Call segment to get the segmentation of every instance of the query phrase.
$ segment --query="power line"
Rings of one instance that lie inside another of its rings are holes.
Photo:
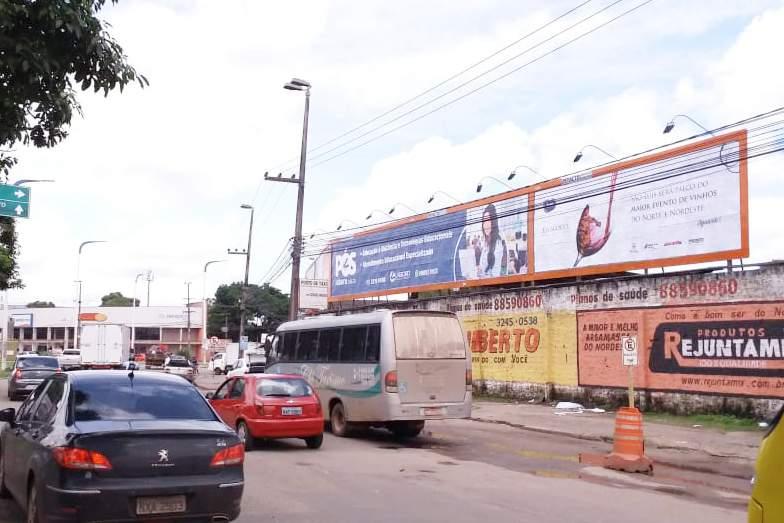
[[[589,168],[568,173],[561,177],[567,177],[578,174],[589,172],[596,169],[653,153],[687,142],[707,134],[716,134],[757,121],[763,120],[784,112],[784,106],[715,128],[707,133],[702,133],[684,138],[680,140],[645,150],[616,160],[594,165]],[[396,222],[400,218],[396,218],[373,224],[369,224],[346,228],[340,231],[336,230],[321,234],[315,233],[313,237],[323,237],[328,239],[322,241],[329,241],[335,237],[345,237],[347,233],[356,233],[369,228],[373,228]],[[586,187],[595,182],[595,179],[589,179],[577,183],[573,183],[562,187],[566,190]],[[753,137],[756,132],[780,124],[780,122],[772,122],[749,129],[749,133]],[[449,207],[429,211],[429,214],[436,214],[445,212]],[[678,162],[683,160],[683,155],[668,159],[668,162]]]
[[[314,168],[345,155],[393,133],[445,108],[503,79],[584,38],[612,23],[624,17],[652,2],[654,0],[647,0],[630,9],[577,36],[537,57],[457,97],[442,104],[427,112],[422,114],[369,139],[317,162],[310,167]],[[382,125],[369,132],[371,133],[386,126]],[[327,152],[315,156],[322,157]],[[408,111],[404,116],[414,111]],[[364,133],[362,137],[370,133]],[[350,141],[343,145],[349,145]],[[357,137],[353,141],[361,137]]]
[[[573,13],[593,0],[587,0],[580,3],[542,25],[494,52],[434,85],[400,103],[380,114],[312,148],[308,149],[308,155],[357,131],[404,107],[454,80],[482,64],[488,61],[525,40],[538,33],[562,19]],[[273,172],[297,160],[300,157],[296,156],[285,162],[279,164],[271,170]]]

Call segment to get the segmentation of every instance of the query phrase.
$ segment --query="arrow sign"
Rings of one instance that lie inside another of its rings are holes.
[[[16,218],[29,218],[30,210],[30,188],[3,184],[0,184],[0,216],[6,216]]]

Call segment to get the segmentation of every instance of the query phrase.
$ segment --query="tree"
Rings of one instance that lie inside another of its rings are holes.
[[[28,303],[26,306],[29,308],[53,308],[57,306],[52,302],[46,301],[45,301],[35,301]]]
[[[247,321],[245,332],[251,340],[258,339],[260,334],[274,331],[278,325],[287,319],[289,304],[289,297],[278,289],[267,284],[260,286],[251,284],[248,288],[246,307],[246,317]],[[240,310],[239,306],[242,287],[242,283],[236,282],[229,285],[221,285],[216,291],[214,303],[210,306],[208,321],[208,332],[210,336],[226,337],[237,340],[239,336]],[[220,329],[227,324],[229,333],[224,334]]]
[[[7,184],[9,171],[18,162],[11,149],[18,144],[48,148],[57,144],[67,136],[73,112],[81,113],[74,86],[79,85],[83,91],[91,87],[96,92],[103,90],[105,96],[117,87],[122,91],[127,84],[137,81],[141,87],[148,85],[147,79],[128,64],[122,48],[106,31],[107,23],[97,17],[108,0],[52,0],[40,1],[0,0],[0,173]],[[21,287],[16,260],[17,251],[14,219],[0,218],[0,289]]]
[[[131,298],[123,296],[121,292],[112,292],[101,298],[101,306],[110,307],[129,307],[134,305],[139,306],[139,301],[137,298],[135,301]]]

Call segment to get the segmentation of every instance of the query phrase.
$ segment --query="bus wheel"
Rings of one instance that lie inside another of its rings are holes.
[[[348,423],[346,420],[344,407],[341,402],[337,402],[333,406],[330,412],[330,420],[331,430],[334,435],[340,437],[347,437],[349,434],[349,428]]]
[[[397,438],[404,439],[414,438],[418,436],[424,428],[425,422],[420,420],[421,421],[412,421],[394,422],[390,424],[388,428]]]

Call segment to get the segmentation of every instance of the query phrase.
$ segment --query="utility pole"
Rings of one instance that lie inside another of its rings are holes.
[[[305,91],[305,102],[300,156],[299,175],[296,180],[293,175],[290,179],[284,179],[281,174],[272,179],[265,172],[265,180],[290,182],[298,184],[298,191],[294,239],[293,243],[289,319],[293,320],[297,319],[299,310],[299,280],[300,262],[303,248],[302,235],[302,225],[304,202],[305,176],[306,166],[309,109],[311,84],[305,80],[294,78],[283,86],[286,90]]]
[[[147,288],[147,297],[146,306],[149,307],[150,305],[150,285],[154,278],[154,276],[151,270],[148,270],[146,274]]]
[[[191,350],[191,309],[190,290],[191,282],[186,280],[185,284],[187,289],[186,305],[187,317],[187,348],[189,357],[192,357]]]
[[[202,284],[202,334],[201,338],[202,348],[202,362],[206,362],[205,358],[207,353],[208,341],[207,335],[208,313],[208,301],[206,293],[207,273],[207,269],[212,264],[222,262],[226,260],[210,260],[205,263],[203,271]]]
[[[99,240],[91,240],[89,241],[85,241],[81,243],[78,250],[77,265],[77,281],[79,285],[78,296],[77,314],[74,331],[74,348],[78,350],[80,349],[80,337],[79,333],[81,325],[82,288],[82,280],[80,275],[81,265],[81,254],[83,249],[86,245],[98,243],[104,243],[107,241]]]
[[[252,236],[254,215],[255,209],[250,204],[242,204],[240,207],[251,211],[250,218],[248,236],[248,244],[247,249],[243,250],[235,249],[236,250],[227,249],[228,254],[232,254],[245,255],[246,258],[244,280],[243,286],[241,290],[240,303],[240,319],[239,330],[240,356],[243,356],[242,339],[244,335],[244,330],[246,318],[246,307],[247,293],[249,281],[249,271],[251,255]]]

